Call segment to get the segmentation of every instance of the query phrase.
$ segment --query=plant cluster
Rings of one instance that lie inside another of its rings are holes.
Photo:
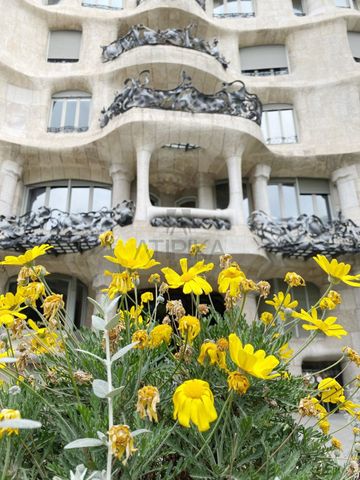
[[[105,257],[117,270],[104,272],[111,278],[102,303],[89,298],[93,306],[92,327],[74,331],[67,316],[64,298],[48,288],[46,268],[34,262],[52,247],[48,245],[37,246],[20,256],[7,256],[0,264],[19,267],[17,291],[0,295],[0,480],[64,480],[159,479],[314,480],[359,479],[357,453],[360,449],[360,405],[353,401],[360,386],[360,376],[343,386],[322,369],[323,378],[319,384],[310,376],[296,377],[290,373],[291,362],[320,334],[340,339],[348,334],[332,313],[343,300],[335,287],[341,282],[360,288],[360,275],[350,275],[351,266],[319,255],[314,259],[328,276],[329,288],[309,311],[299,309],[292,291],[305,285],[304,279],[293,271],[285,275],[286,292],[271,292],[269,283],[250,280],[230,255],[221,256],[218,277],[218,291],[224,294],[225,314],[220,314],[214,307],[211,296],[212,288],[205,275],[217,267],[202,258],[205,245],[193,244],[188,257],[180,259],[179,271],[166,266],[149,276],[148,283],[153,287],[144,291],[140,287],[139,273],[159,266],[152,250],[133,239],[115,242],[111,231],[100,235],[101,246],[111,251]],[[343,447],[331,431],[331,415],[339,410],[347,412],[354,436],[350,457],[340,465],[337,460]],[[288,346],[296,324],[309,331],[308,338],[296,353]],[[351,362],[360,367],[360,354],[346,346],[340,358],[344,371]],[[246,299],[255,294],[262,313],[250,319],[244,314]],[[179,289],[192,300],[186,308],[181,300],[172,299],[171,292]]]

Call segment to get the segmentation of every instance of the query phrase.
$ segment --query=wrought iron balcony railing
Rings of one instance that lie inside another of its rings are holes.
[[[205,10],[206,2],[206,0],[195,0],[196,2],[197,3],[198,3],[201,8]],[[146,2],[148,0],[137,0],[137,6],[138,6]]]
[[[213,13],[213,17],[218,18],[236,18],[234,17],[250,18],[255,17],[255,13],[254,11],[252,12],[243,12],[223,13]]]
[[[283,67],[284,68],[259,69],[257,70],[244,70],[243,69],[242,74],[248,76],[260,77],[275,76],[286,75],[290,72],[289,71],[287,67]]]
[[[343,254],[356,254],[360,253],[360,226],[358,226],[351,220],[342,218],[340,213],[338,219],[325,222],[317,216],[303,214],[298,217],[285,220],[279,220],[273,218],[261,211],[254,211],[250,216],[248,220],[248,224],[251,231],[259,237],[261,245],[269,252],[281,254],[285,257],[304,258],[308,258],[319,253],[334,257]]]
[[[130,78],[125,81],[123,89],[117,93],[113,102],[109,107],[101,111],[100,128],[105,127],[113,117],[121,114],[135,107],[160,109],[196,113],[215,113],[241,117],[255,122],[260,126],[262,113],[262,104],[256,95],[248,93],[243,82],[239,80],[229,83],[223,83],[223,88],[213,94],[205,94],[201,92],[192,85],[191,77],[187,76],[185,72],[182,73],[182,82],[175,88],[171,90],[156,90],[147,86],[149,82],[149,71],[142,71],[138,79]]]
[[[36,245],[47,243],[55,247],[48,252],[57,254],[83,252],[98,245],[98,235],[117,226],[123,226],[132,224],[135,210],[133,202],[125,201],[111,209],[104,208],[98,211],[78,213],[70,213],[46,207],[41,207],[36,211],[31,211],[19,217],[6,217],[0,216],[0,249],[7,250],[23,251]]]
[[[62,126],[64,127],[49,127],[47,128],[47,132],[52,133],[72,133],[76,132],[79,133],[87,131],[89,128],[88,126],[84,127],[66,126]]]
[[[123,8],[122,6],[120,7],[109,5],[100,4],[96,4],[84,1],[83,0],[82,5],[83,7],[98,8],[98,9],[111,10],[122,10]]]
[[[294,136],[280,137],[276,137],[266,138],[266,144],[272,145],[289,144],[293,144],[298,142],[298,138],[295,134]]]

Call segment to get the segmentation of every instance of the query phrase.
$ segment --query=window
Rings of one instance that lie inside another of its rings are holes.
[[[98,184],[91,184],[73,180],[64,180],[66,181],[53,182],[46,185],[29,186],[28,194],[27,211],[34,211],[41,207],[47,207],[51,209],[57,209],[64,212],[77,213],[93,211],[98,211],[103,208],[111,208],[111,187]]]
[[[302,0],[294,0],[292,1],[293,5],[293,11],[295,15],[300,16],[304,16],[305,14],[304,1]]]
[[[357,8],[356,1],[357,0],[335,0],[335,5],[336,7],[345,8]]]
[[[230,17],[235,16],[250,17],[255,16],[252,0],[214,0],[213,5],[214,5],[213,14],[216,17]]]
[[[302,309],[308,310],[317,302],[321,295],[318,287],[313,283],[306,281],[306,286],[292,289],[291,294],[294,299],[298,301],[298,306],[295,310],[299,311]],[[287,285],[282,278],[276,278],[268,280],[271,286],[271,294],[268,299],[272,299],[272,294],[281,291],[285,292],[287,288]],[[309,331],[307,331],[300,326],[304,323],[300,320],[296,324],[293,333],[294,337],[300,338],[301,337],[306,337],[309,335]],[[264,311],[271,311],[271,307],[264,302],[260,305],[259,314],[260,314]],[[290,322],[294,321],[290,318]]]
[[[59,0],[44,0],[43,4],[44,3],[46,5],[55,5],[59,3],[61,1]]]
[[[156,194],[152,193],[150,193],[150,202],[152,206],[160,206],[161,204],[160,199]]]
[[[315,215],[325,222],[331,220],[330,195],[329,184],[327,180],[306,178],[297,178],[299,179],[279,180],[270,180],[268,186],[268,192],[271,215],[276,218],[281,219],[297,218],[300,214]]]
[[[47,61],[52,62],[61,63],[78,62],[79,59],[82,31],[62,30],[57,31],[51,31],[49,37],[48,54]]]
[[[194,196],[185,196],[187,197],[183,197],[175,201],[175,206],[179,208],[196,208],[197,206],[197,198]]]
[[[123,7],[123,0],[85,0],[82,2],[82,6],[89,7],[93,7],[107,9],[122,9]]]
[[[50,289],[55,293],[62,294],[67,312],[69,322],[77,328],[84,325],[87,312],[87,289],[85,285],[77,279],[66,275],[55,274],[51,274],[45,278]],[[42,321],[33,309],[27,307],[24,311],[28,318],[38,322]],[[16,279],[9,281],[8,288],[9,292],[16,293],[17,285]],[[39,301],[37,306],[41,307],[41,302]]]
[[[267,144],[284,144],[297,143],[297,137],[292,105],[278,104],[263,105],[263,112],[261,128]]]
[[[256,46],[241,48],[240,50],[241,70],[242,74],[252,76],[259,76],[282,75],[289,74],[286,50],[285,45],[259,45],[261,46]]]
[[[89,120],[91,97],[88,93],[79,91],[69,91],[67,92],[60,92],[52,96],[52,101],[50,121],[48,132],[56,133],[61,132],[67,133],[74,132],[83,132],[88,130],[89,126]]]
[[[224,209],[228,208],[229,202],[229,184],[228,180],[221,180],[216,183],[215,188],[216,208],[220,209]],[[243,194],[243,212],[245,217],[247,218],[252,210],[251,192],[250,185],[246,182],[242,184]]]
[[[359,63],[360,61],[360,32],[348,32],[348,39],[350,47],[351,52],[354,60]]]

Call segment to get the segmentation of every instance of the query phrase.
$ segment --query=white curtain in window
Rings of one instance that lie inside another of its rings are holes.
[[[240,51],[241,68],[243,71],[248,70],[270,69],[275,68],[288,68],[286,49],[284,45],[259,45],[261,46],[256,46],[241,48]]]
[[[348,38],[351,51],[354,58],[360,58],[360,32],[348,32]]]
[[[48,59],[59,60],[78,60],[79,58],[81,38],[81,31],[72,31],[68,30],[64,31],[51,31],[50,33],[49,42]]]

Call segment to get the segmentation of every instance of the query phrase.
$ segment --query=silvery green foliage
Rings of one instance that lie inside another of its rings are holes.
[[[83,465],[82,464],[77,466],[75,472],[70,472],[70,480],[105,480],[106,476],[104,475],[106,475],[105,471],[99,472],[101,471],[89,472],[88,472],[87,468]],[[52,480],[65,480],[60,477],[55,476]]]

